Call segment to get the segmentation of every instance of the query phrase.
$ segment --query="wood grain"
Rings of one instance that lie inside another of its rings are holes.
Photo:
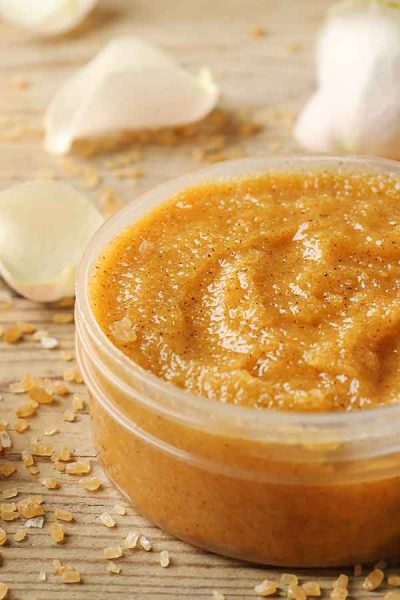
[[[300,107],[313,86],[312,49],[316,31],[331,0],[243,0],[109,0],[102,3],[77,32],[51,41],[39,40],[27,33],[4,23],[0,23],[0,186],[4,187],[50,170],[55,177],[68,178],[59,162],[43,152],[40,133],[24,134],[21,139],[11,140],[4,133],[13,119],[18,125],[40,127],[47,103],[59,84],[78,67],[93,56],[113,35],[132,32],[162,46],[190,68],[209,65],[223,92],[222,105],[229,111],[251,109],[254,118],[266,126],[260,134],[241,140],[240,146],[248,154],[266,154],[273,149],[288,150],[295,148],[290,135],[290,126],[284,115]],[[254,586],[263,578],[279,576],[279,571],[245,564],[206,553],[169,537],[146,521],[129,506],[127,516],[117,516],[117,527],[109,530],[96,521],[101,512],[108,510],[112,513],[119,494],[108,482],[97,461],[91,439],[89,416],[82,413],[76,423],[65,423],[62,418],[63,411],[70,402],[68,398],[56,405],[42,407],[38,416],[30,420],[31,430],[21,435],[11,431],[13,443],[8,459],[18,464],[17,473],[6,481],[0,481],[0,488],[16,486],[20,493],[18,499],[30,494],[43,493],[48,517],[44,529],[30,530],[28,540],[19,544],[12,541],[0,551],[5,561],[0,570],[0,580],[11,586],[10,599],[18,599],[29,593],[39,600],[100,600],[104,598],[165,600],[211,598],[212,590],[224,591],[227,599],[255,598]],[[74,329],[72,325],[57,325],[50,320],[55,310],[16,297],[11,308],[0,312],[0,322],[4,325],[20,320],[32,322],[40,329],[46,329],[60,340],[59,348],[53,351],[41,349],[40,344],[28,339],[15,347],[0,341],[0,417],[13,423],[15,407],[20,398],[8,392],[9,384],[20,379],[26,372],[57,379],[68,365],[62,360],[62,351],[74,348]],[[90,459],[94,471],[104,483],[103,491],[88,493],[72,478],[64,478],[61,490],[47,491],[39,480],[53,472],[47,459],[37,459],[41,475],[33,477],[21,466],[19,454],[33,436],[41,436],[50,423],[59,426],[60,434],[44,439],[56,445],[65,444],[74,448],[76,455]],[[80,166],[95,165],[103,174],[103,183],[125,200],[161,182],[198,166],[191,156],[192,144],[178,144],[172,148],[153,144],[145,149],[142,166],[145,176],[136,182],[115,180],[104,168],[104,157],[79,162]],[[103,546],[120,542],[130,528],[136,528],[153,540],[154,553],[133,552],[118,562],[123,567],[120,575],[108,575],[102,555]],[[66,525],[68,540],[62,547],[51,543],[49,529],[56,507],[66,507],[73,511],[76,521]],[[50,565],[53,558],[76,565],[82,573],[83,584],[66,586],[58,583]],[[298,574],[302,580],[317,577],[327,590],[338,573],[332,571],[304,571]],[[157,551],[169,549],[172,563],[168,569],[160,569]],[[351,581],[351,596],[362,597],[361,579]],[[26,78],[28,86],[22,90],[15,85],[14,76]],[[266,29],[265,37],[251,37],[250,31],[258,27]],[[17,526],[15,522],[4,524],[11,537]],[[38,582],[39,570],[48,572],[48,581]],[[71,179],[78,187],[83,185],[79,177]],[[89,190],[95,201],[100,192]]]

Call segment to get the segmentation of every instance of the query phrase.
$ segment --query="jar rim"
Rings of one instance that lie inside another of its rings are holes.
[[[153,390],[158,400],[142,397],[141,401],[150,405],[164,416],[188,423],[205,431],[223,427],[224,433],[233,431],[248,439],[287,443],[291,440],[295,443],[312,444],[349,443],[373,439],[380,440],[400,433],[400,403],[392,405],[350,412],[299,412],[252,408],[223,403],[200,396],[164,380],[143,368],[129,358],[109,340],[96,319],[90,303],[89,284],[93,268],[101,252],[120,232],[157,206],[177,194],[202,183],[232,181],[267,173],[284,172],[306,172],[333,171],[339,173],[363,173],[392,176],[400,180],[400,164],[396,161],[373,157],[353,156],[316,156],[292,154],[288,155],[248,158],[219,163],[168,181],[140,195],[104,222],[91,239],[84,252],[78,270],[76,286],[76,315],[86,333],[107,358],[107,365],[102,363],[101,367],[109,379],[130,395],[134,391],[128,383],[116,375],[108,365],[116,364],[126,373]],[[137,402],[137,390],[133,393]]]

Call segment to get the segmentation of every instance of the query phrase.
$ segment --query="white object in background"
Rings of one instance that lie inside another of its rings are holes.
[[[99,0],[0,0],[0,16],[9,21],[15,24],[45,36],[52,36],[64,33],[77,27],[94,7]]]
[[[54,301],[74,294],[76,268],[86,244],[103,221],[103,217],[85,196],[70,186],[61,182],[41,181],[31,181],[0,191],[0,274],[13,289],[25,297],[35,301],[44,302]]]
[[[117,131],[182,125],[200,120],[214,108],[218,100],[219,92],[208,69],[202,68],[196,77],[178,65],[175,60],[159,49],[134,36],[125,36],[111,41],[95,58],[71,77],[56,93],[47,110],[45,118],[45,148],[51,153],[61,155],[69,151],[75,139],[97,136]]]
[[[321,32],[317,45],[317,90],[298,117],[294,132],[297,141],[304,147],[312,151],[323,152],[344,152],[375,155],[400,159],[400,2],[391,0],[349,0],[341,3],[330,11],[328,21]]]

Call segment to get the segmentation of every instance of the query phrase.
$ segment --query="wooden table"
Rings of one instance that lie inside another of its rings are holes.
[[[0,187],[41,176],[69,179],[80,188],[90,187],[84,174],[86,167],[100,169],[102,184],[86,191],[97,201],[104,187],[111,188],[122,200],[130,200],[141,191],[198,166],[196,146],[207,142],[197,139],[171,147],[156,143],[145,146],[143,159],[139,161],[144,178],[120,180],[106,167],[110,156],[75,160],[74,167],[48,156],[42,148],[40,126],[48,101],[61,82],[89,59],[114,35],[131,32],[163,47],[189,68],[209,65],[223,92],[221,104],[229,114],[249,110],[252,118],[265,127],[257,135],[232,139],[227,135],[227,153],[265,154],[295,147],[290,132],[294,111],[302,105],[313,86],[312,50],[316,33],[330,0],[131,0],[109,0],[102,3],[77,32],[51,41],[40,41],[27,33],[4,23],[0,23]],[[17,487],[19,500],[30,494],[44,494],[47,518],[44,529],[30,529],[27,541],[17,543],[12,539],[19,522],[1,523],[9,533],[10,543],[0,550],[5,563],[0,568],[0,580],[10,585],[10,599],[20,599],[28,593],[39,600],[71,599],[100,600],[104,598],[166,600],[211,598],[212,590],[220,590],[229,599],[255,598],[254,585],[263,579],[280,575],[277,569],[260,568],[209,554],[191,547],[164,534],[129,507],[126,516],[116,516],[117,526],[109,530],[98,522],[98,517],[105,509],[114,514],[113,506],[121,498],[108,482],[97,461],[91,439],[89,415],[83,413],[74,424],[63,421],[63,412],[70,403],[69,397],[56,404],[42,407],[38,416],[30,420],[30,430],[22,435],[11,430],[13,445],[6,458],[17,465],[17,472],[7,480],[0,480],[0,488]],[[63,360],[63,352],[74,348],[74,326],[52,323],[52,316],[58,309],[15,298],[11,307],[0,312],[0,322],[4,325],[20,320],[32,322],[38,328],[47,330],[59,340],[59,348],[47,351],[29,337],[18,345],[0,344],[0,420],[15,421],[14,411],[21,398],[9,392],[9,384],[19,380],[27,373],[59,380],[68,363]],[[58,490],[46,490],[39,481],[53,472],[47,458],[37,458],[40,474],[34,477],[20,464],[21,449],[28,448],[32,437],[38,437],[58,447],[63,444],[71,446],[76,455],[90,459],[95,474],[105,483],[102,491],[86,493],[76,480],[62,475],[62,487]],[[154,552],[132,552],[117,563],[123,568],[120,575],[109,575],[102,555],[104,547],[120,541],[132,527],[147,535],[154,544]],[[74,513],[75,521],[65,526],[69,534],[66,544],[58,546],[50,541],[49,527],[57,507],[66,507]],[[60,585],[51,565],[54,558],[79,567],[84,582],[79,585]],[[337,572],[307,572],[299,573],[302,579],[317,577],[327,590]],[[169,549],[172,563],[168,569],[160,568],[158,553],[161,549]],[[363,596],[360,578],[351,581],[351,596]],[[53,423],[61,430],[59,434],[46,438],[42,432]],[[47,573],[47,581],[38,581],[38,573],[42,570]],[[71,388],[81,392],[83,387],[75,384]]]

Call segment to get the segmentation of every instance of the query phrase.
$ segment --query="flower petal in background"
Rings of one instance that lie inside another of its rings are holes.
[[[103,221],[103,217],[85,196],[70,186],[61,182],[41,181],[28,182],[0,191],[0,274],[13,289],[22,295],[34,301],[47,302],[74,295],[75,271],[85,246],[89,239]]]
[[[15,24],[45,36],[51,36],[61,34],[73,29],[78,26],[93,8],[97,4],[98,0],[0,0],[0,16],[5,19]]]
[[[200,120],[214,108],[218,100],[219,92],[209,71],[203,67],[196,77],[181,67],[169,56],[159,49],[135,37],[125,36],[111,41],[94,59],[76,73],[58,90],[48,108],[45,119],[45,147],[50,153],[62,155],[69,151],[75,139],[104,135],[121,130],[153,128],[182,125]]]
[[[317,46],[317,90],[298,117],[294,132],[296,138],[300,144],[311,151],[324,152],[345,152],[376,155],[400,159],[400,2],[387,0],[347,0],[334,7],[320,35]]]

